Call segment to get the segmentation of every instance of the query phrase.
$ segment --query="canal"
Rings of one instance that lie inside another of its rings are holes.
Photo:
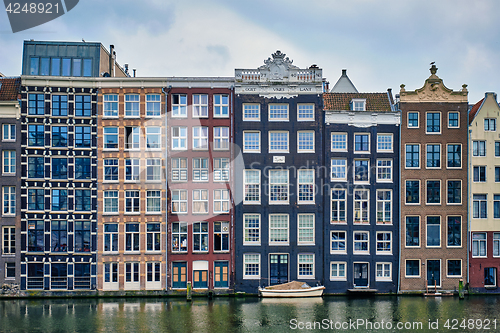
[[[195,298],[190,304],[183,299],[164,298],[88,299],[0,300],[0,332],[212,332],[216,333],[231,332],[281,332],[302,331],[365,332],[500,332],[500,296],[471,296],[463,300],[452,297],[435,298],[378,296],[370,298],[327,297],[315,299],[218,298],[211,300],[204,298]]]

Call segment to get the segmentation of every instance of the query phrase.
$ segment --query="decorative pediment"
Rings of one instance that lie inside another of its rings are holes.
[[[272,58],[270,57],[266,60],[264,60],[264,64],[258,68],[262,74],[267,72],[267,76],[270,81],[280,81],[284,79],[289,77],[290,69],[300,69],[296,66],[292,65],[293,61],[288,58],[285,54],[278,50],[272,54]]]

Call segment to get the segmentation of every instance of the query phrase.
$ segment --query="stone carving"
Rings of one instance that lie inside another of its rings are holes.
[[[287,72],[291,69],[299,69],[298,67],[293,65],[293,61],[288,58],[285,54],[278,50],[272,54],[272,60],[270,56],[267,60],[263,60],[265,64],[257,68],[261,71],[261,75],[266,75],[262,73],[267,71],[269,76],[268,79],[273,80],[283,80],[283,78],[288,77]]]

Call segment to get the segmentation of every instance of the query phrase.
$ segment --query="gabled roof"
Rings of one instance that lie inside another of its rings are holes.
[[[19,77],[17,78],[0,78],[0,101],[15,101],[18,99],[18,95],[20,91],[21,82],[21,78]]]
[[[335,93],[358,93],[358,91],[347,75],[347,73],[346,75],[347,70],[343,68],[341,77],[338,80],[334,86],[330,91],[330,92]]]
[[[388,92],[382,93],[323,93],[324,110],[335,111],[350,111],[350,103],[352,99],[366,99],[366,104],[365,111],[386,112],[391,112],[392,110]]]
[[[484,98],[483,98],[472,107],[469,113],[469,125],[471,124],[475,116],[479,110],[484,100]]]

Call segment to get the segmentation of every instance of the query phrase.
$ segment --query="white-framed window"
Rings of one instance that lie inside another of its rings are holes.
[[[104,94],[103,97],[103,116],[106,117],[118,117],[118,95],[116,94]]]
[[[346,181],[347,179],[347,160],[345,159],[332,158],[331,161],[331,181]]]
[[[377,224],[392,224],[392,190],[386,189],[381,190],[377,190],[376,195],[377,193]]]
[[[159,190],[147,190],[146,193],[146,213],[160,213],[161,211],[161,191]]]
[[[214,117],[217,118],[228,118],[229,116],[229,95],[225,94],[215,94],[214,97]]]
[[[441,168],[441,145],[439,144],[427,144],[426,147],[426,167],[427,169],[434,168],[438,169]]]
[[[298,223],[298,227],[297,244],[300,245],[315,245],[315,214],[297,214]]]
[[[161,263],[159,262],[146,262],[146,289],[161,289]]]
[[[3,166],[2,173],[5,175],[15,175],[16,173],[16,151],[12,150],[3,150]]]
[[[370,134],[368,133],[357,133],[359,134],[354,134],[354,152],[357,153],[369,153],[370,151]]]
[[[260,104],[243,104],[243,121],[260,121]]]
[[[289,132],[287,131],[271,131],[268,133],[269,137],[269,152],[272,153],[277,152],[284,153],[288,153],[289,151]]]
[[[187,181],[188,168],[187,165],[187,158],[172,158],[171,161],[171,180],[174,181]]]
[[[484,130],[487,131],[496,131],[496,119],[494,118],[487,118],[485,119],[484,120]]]
[[[383,231],[385,232],[377,232],[376,235],[376,254],[379,255],[388,254],[392,254],[392,234],[391,232],[387,232]]]
[[[356,254],[369,254],[369,232],[361,231],[355,231],[353,234],[353,253]]]
[[[213,149],[216,150],[228,150],[229,148],[229,127],[214,127],[214,141]]]
[[[351,110],[354,111],[365,111],[366,109],[366,99],[352,99],[350,103],[351,105]]]
[[[243,204],[260,204],[260,199],[261,179],[260,174],[261,176],[261,170],[244,170],[243,179],[244,183]]]
[[[347,133],[338,133],[332,132],[331,135],[331,150],[332,152],[339,151],[347,151]]]
[[[287,104],[269,104],[269,110],[268,108],[269,114],[269,121],[288,121],[289,117],[288,110],[289,105]]]
[[[228,175],[230,174],[229,169],[229,158],[214,158],[213,163],[214,172],[213,174],[214,182],[225,182],[229,181],[230,176]]]
[[[388,263],[382,262],[377,262],[376,265],[376,281],[392,281],[392,263],[386,262]]]
[[[391,134],[377,134],[377,152],[392,152],[393,150],[393,135]]]
[[[221,222],[214,222],[213,227],[213,231],[214,243],[213,248],[214,246],[214,252],[225,252],[229,251],[229,222],[219,221]]]
[[[405,261],[405,277],[408,278],[419,278],[420,276],[420,268],[421,264],[419,259],[408,259],[406,260]]]
[[[462,260],[460,259],[448,259],[446,260],[447,266],[447,277],[456,278],[462,277]]]
[[[494,233],[493,236],[493,257],[500,257],[500,233]]]
[[[330,246],[330,253],[332,254],[339,253],[343,253],[343,254],[347,253],[347,244],[346,231],[331,231]]]
[[[187,117],[187,95],[181,94],[173,94],[172,97],[172,117]]]
[[[367,183],[369,182],[370,170],[370,164],[368,159],[355,159],[354,162],[354,166],[353,171],[354,175],[354,182],[360,182]]]
[[[172,225],[172,252],[187,252],[188,250],[188,227],[186,222],[173,222]]]
[[[289,214],[269,214],[269,245],[289,245]]]
[[[125,94],[125,117],[134,117],[136,118],[140,116],[139,100],[140,95],[136,94]]]
[[[149,181],[161,181],[162,167],[161,163],[161,159],[148,159],[150,158],[146,159],[146,180]]]
[[[118,262],[105,262],[107,263],[103,263],[104,269],[104,276],[103,281],[104,279],[104,285],[103,289],[106,290],[118,290],[119,288],[118,275],[119,272],[118,267]]]
[[[261,222],[260,224],[261,214],[243,214],[244,227],[243,244],[246,245],[261,245],[261,232],[260,234]]]
[[[196,222],[194,223],[193,224],[193,252],[208,252],[209,242],[208,226],[208,222]]]
[[[487,257],[487,240],[486,233],[472,233],[472,257]]]
[[[298,278],[305,279],[314,279],[315,277],[315,272],[314,268],[315,260],[315,255],[313,254],[303,254],[299,253],[298,256]]]
[[[298,103],[297,106],[297,121],[314,121],[315,118],[314,113],[315,109],[314,108],[314,104],[304,104]]]
[[[140,177],[140,159],[135,158],[131,159],[127,158],[126,160],[125,158],[125,181],[138,181]]]
[[[134,290],[140,287],[139,285],[140,273],[140,267],[139,269],[140,263],[138,262],[126,262],[125,265],[125,284],[124,289],[127,289]]]
[[[103,191],[104,201],[104,213],[113,214],[118,213],[118,191],[116,190],[110,190],[106,191]]]
[[[269,170],[269,204],[289,204],[289,170]]]
[[[206,94],[193,94],[192,114],[193,118],[208,117],[208,95]]]
[[[448,128],[459,128],[460,126],[460,121],[459,112],[448,112]]]
[[[439,216],[427,216],[426,219],[426,247],[441,247],[441,217]]]
[[[186,150],[187,148],[187,127],[179,126],[175,126],[173,127],[172,128],[172,150]]]
[[[298,170],[298,204],[314,204],[315,200],[315,179],[314,170],[313,169],[309,170]]]
[[[136,252],[140,251],[140,242],[139,223],[126,223],[125,226],[125,251],[128,252]]]
[[[119,148],[118,133],[119,133],[118,128],[119,127],[104,127],[103,132],[103,137],[104,141],[103,145],[103,149],[108,150],[115,150]]]
[[[208,148],[208,127],[204,126],[196,126],[192,128],[192,133],[193,137],[192,146],[193,150],[207,150]]]
[[[148,126],[150,127],[146,127],[146,148],[149,149],[161,149],[162,144],[161,143],[161,127],[154,127]]]
[[[15,232],[15,226],[3,226],[2,229],[2,255],[15,255],[16,250],[15,249],[16,246],[15,241],[16,237]]]
[[[434,204],[438,205],[441,204],[441,181],[439,180],[427,180],[426,183],[426,204],[430,205]]]
[[[483,157],[486,156],[486,141],[482,140],[476,141],[477,140],[473,141],[473,149],[472,147],[473,156],[477,157],[479,156]]]
[[[261,259],[260,254],[243,254],[243,279],[255,279],[259,280],[261,275],[260,272],[260,261]]]
[[[313,131],[299,131],[297,132],[298,136],[297,145],[298,145],[297,149],[298,153],[314,153],[315,151],[315,132]]]
[[[193,214],[207,214],[208,212],[208,190],[204,189],[199,189],[201,190],[193,190],[193,195],[192,210]]]
[[[126,190],[125,193],[125,213],[140,213],[140,191],[138,190]]]
[[[146,117],[160,117],[161,115],[161,95],[159,94],[147,94],[146,97]]]
[[[346,223],[346,189],[341,189],[333,188],[331,191],[331,223]]]
[[[229,190],[225,189],[216,189],[214,191],[213,208],[213,212],[216,213],[229,213],[230,207],[229,194]]]
[[[119,178],[119,159],[115,158],[108,158],[103,160],[103,169],[104,173],[103,177],[103,181],[108,182],[117,182]]]
[[[426,112],[426,133],[429,134],[440,134],[441,132],[441,113],[439,112]]]
[[[127,127],[129,126],[125,127],[125,149],[127,150],[140,149],[140,127]]]
[[[243,134],[243,152],[246,153],[260,153],[261,151],[260,135],[260,131],[244,131]]]
[[[408,112],[408,128],[419,128],[419,112]]]
[[[103,251],[106,252],[118,252],[118,245],[119,247],[118,238],[119,235],[118,230],[118,223],[105,223],[104,226],[104,242],[103,247],[104,245]]]
[[[377,159],[377,182],[391,182],[392,180],[392,159]]]
[[[419,169],[420,167],[420,145],[418,144],[406,144],[405,147],[405,168],[408,169]]]
[[[208,163],[208,159],[206,158],[193,158],[193,181],[198,182],[204,182],[208,181],[209,169]]]
[[[347,274],[346,270],[347,264],[346,262],[330,262],[330,280],[333,281],[345,281],[347,280],[346,276]]]
[[[354,223],[369,223],[369,190],[365,189],[354,189]]]
[[[16,139],[16,125],[14,124],[3,124],[3,130],[2,141],[15,141]]]

